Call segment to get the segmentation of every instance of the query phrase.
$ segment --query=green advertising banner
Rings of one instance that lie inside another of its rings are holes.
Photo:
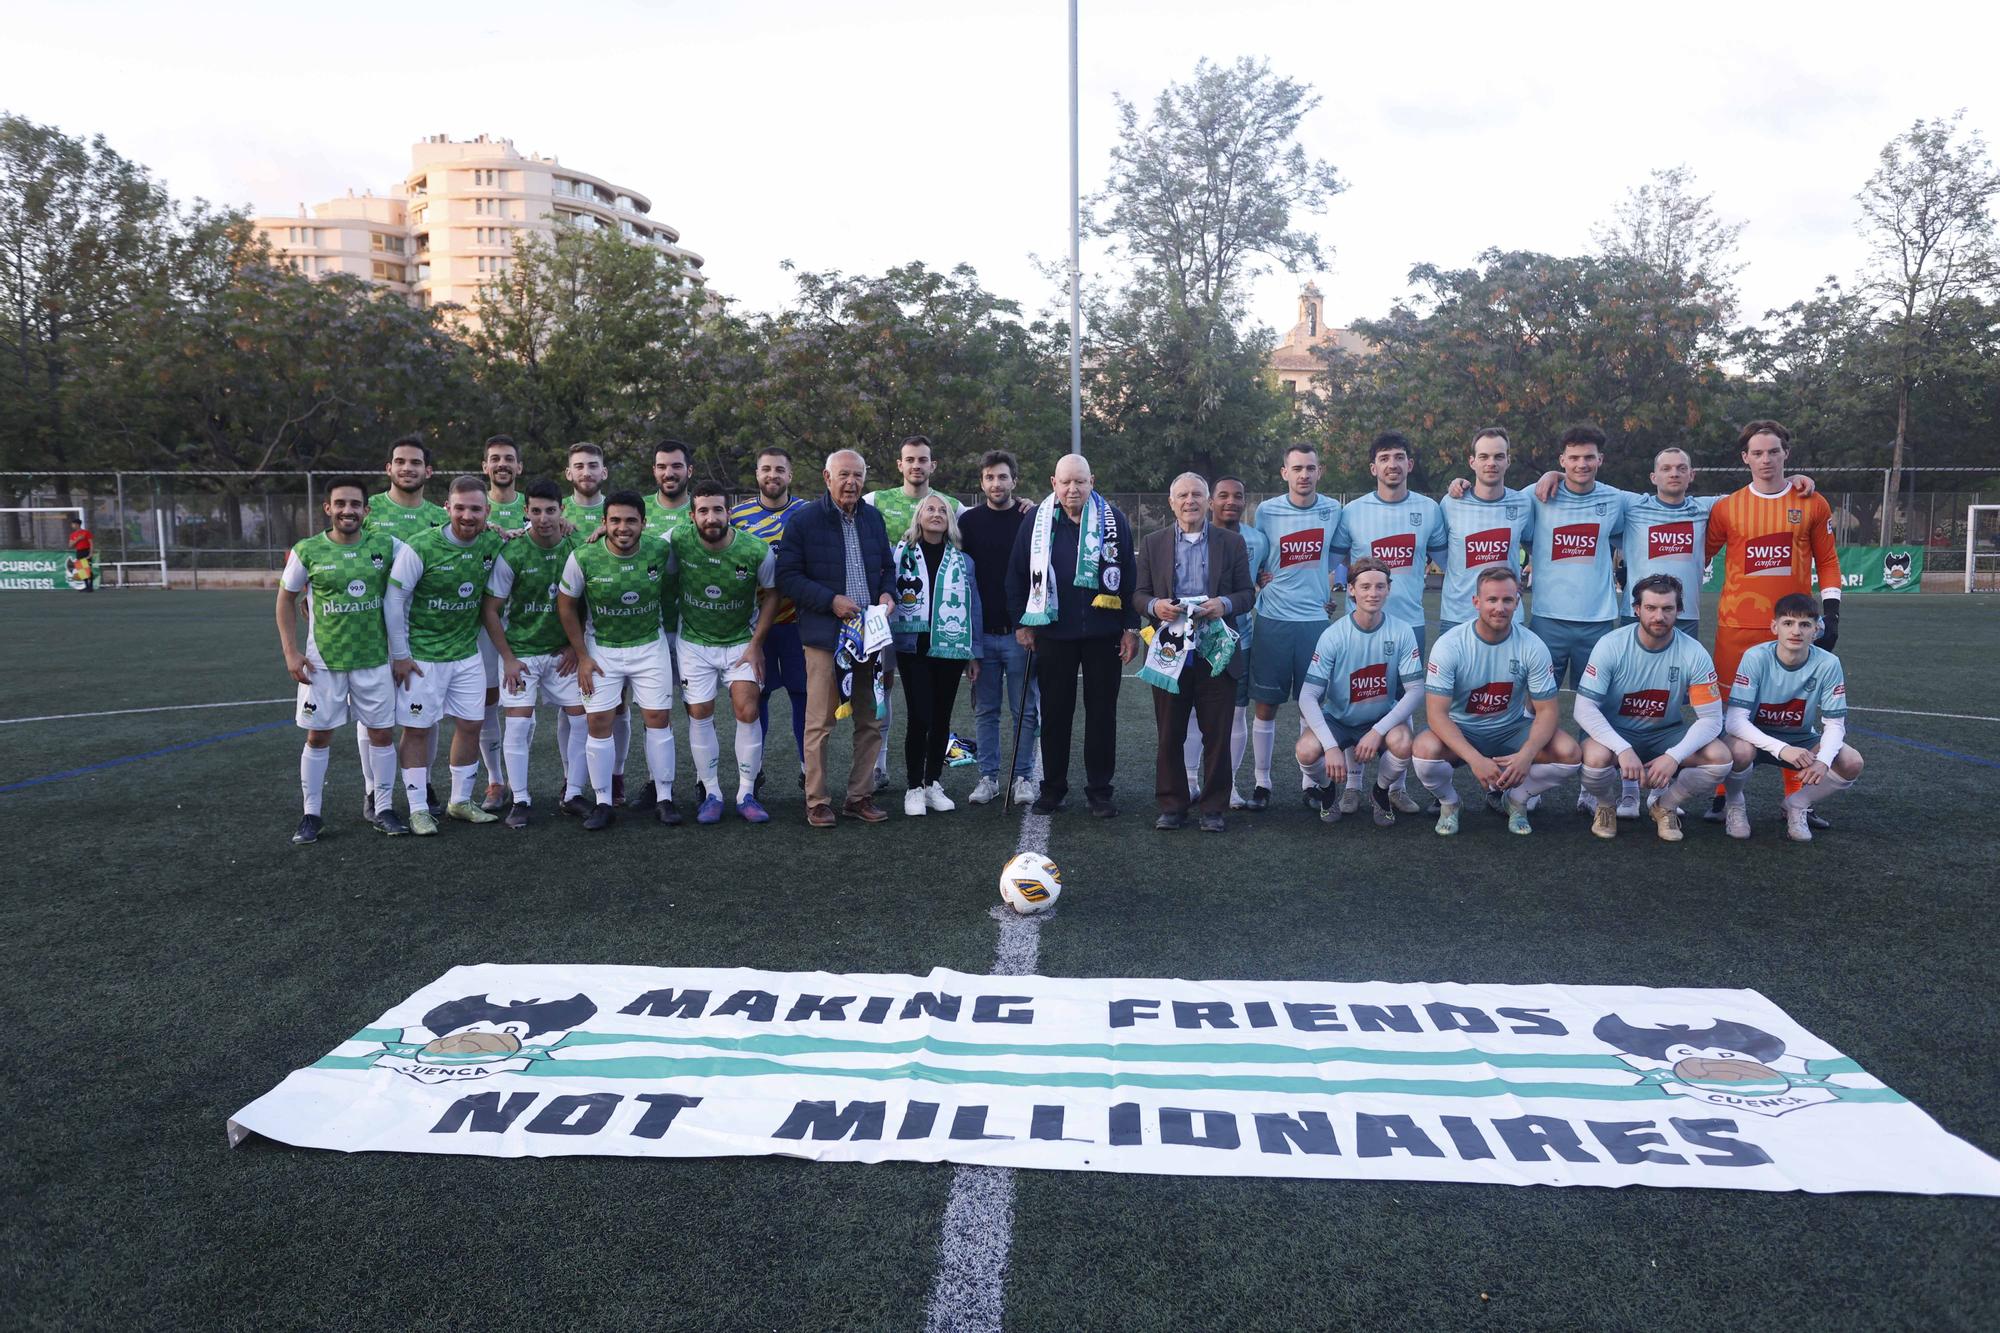
[[[1926,549],[1920,545],[1888,546],[1865,546],[1843,545],[1838,547],[1843,591],[1861,593],[1913,593],[1919,591],[1925,564]],[[1719,591],[1722,582],[1724,561],[1719,553],[1709,564],[1703,585],[1705,591]]]
[[[75,574],[73,559],[69,553],[60,551],[0,551],[0,590],[81,590],[85,584]]]

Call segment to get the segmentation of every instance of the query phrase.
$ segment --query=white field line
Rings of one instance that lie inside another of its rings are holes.
[[[10,725],[180,711],[257,706],[295,703],[294,699],[288,696],[282,698],[164,706],[0,719],[0,725]]]
[[[1004,1286],[1013,1226],[1014,1169],[1006,1167],[957,1165],[941,1225],[938,1268],[927,1310],[927,1333],[999,1333],[1003,1325]],[[1003,904],[991,909],[1000,926],[992,975],[1029,975],[1036,970],[1039,952],[1039,933],[1047,914],[1021,917]],[[1047,853],[1050,818],[1026,810],[1017,851]]]

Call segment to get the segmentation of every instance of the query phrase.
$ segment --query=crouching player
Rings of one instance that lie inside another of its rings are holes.
[[[1388,564],[1371,556],[1355,559],[1350,567],[1349,593],[1354,609],[1320,634],[1306,674],[1300,700],[1301,715],[1308,728],[1297,740],[1296,759],[1308,770],[1324,759],[1328,781],[1317,800],[1323,821],[1331,823],[1356,810],[1366,763],[1380,757],[1373,797],[1373,818],[1378,827],[1393,825],[1397,811],[1414,812],[1419,807],[1396,785],[1406,772],[1413,739],[1407,720],[1423,696],[1423,666],[1415,627],[1388,618],[1384,610],[1392,582]]]
[[[1447,836],[1458,833],[1461,808],[1451,770],[1461,762],[1470,768],[1482,788],[1505,795],[1509,832],[1524,835],[1533,832],[1527,816],[1527,799],[1561,784],[1577,771],[1582,755],[1576,740],[1559,730],[1557,688],[1547,647],[1534,633],[1513,623],[1520,596],[1519,576],[1508,566],[1493,566],[1479,572],[1473,599],[1474,619],[1439,637],[1427,667],[1427,730],[1414,742],[1412,764],[1419,779],[1442,803],[1435,832]]]
[[[1819,628],[1820,610],[1808,595],[1793,593],[1780,598],[1774,607],[1773,640],[1745,651],[1730,690],[1726,723],[1733,765],[1725,784],[1725,828],[1730,837],[1746,838],[1751,834],[1743,786],[1755,762],[1784,765],[1798,774],[1800,786],[1783,798],[1787,836],[1796,841],[1812,840],[1809,818],[1813,805],[1851,786],[1863,770],[1863,756],[1844,742],[1847,705],[1843,669],[1837,656],[1813,643]]]
[[[1617,837],[1620,782],[1634,782],[1653,790],[1649,811],[1662,841],[1681,841],[1679,804],[1710,788],[1729,771],[1730,755],[1722,740],[1723,709],[1712,658],[1694,637],[1676,628],[1682,605],[1682,585],[1673,575],[1657,574],[1640,579],[1630,590],[1636,622],[1606,634],[1595,645],[1579,681],[1574,714],[1586,733],[1582,748],[1582,787],[1597,799],[1591,832],[1604,839]],[[1691,726],[1683,717],[1684,706],[1692,706],[1696,716]]]

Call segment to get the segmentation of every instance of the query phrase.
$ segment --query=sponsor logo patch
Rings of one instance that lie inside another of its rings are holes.
[[[1302,565],[1317,563],[1322,559],[1324,543],[1324,528],[1313,528],[1282,535],[1278,540],[1279,564],[1281,569]]]
[[[1372,546],[1372,555],[1394,569],[1410,568],[1414,564],[1416,547],[1415,534],[1395,534],[1375,540]]]
[[[1749,575],[1765,575],[1782,572],[1789,573],[1793,563],[1793,541],[1789,534],[1780,533],[1761,536],[1744,544],[1744,574]]]
[[[1598,545],[1599,525],[1594,523],[1557,526],[1551,533],[1551,560],[1578,559],[1595,559]]]
[[[1352,672],[1349,679],[1349,695],[1351,703],[1361,703],[1386,698],[1388,691],[1388,669],[1386,663],[1367,665]]]
[[[1469,534],[1465,539],[1464,559],[1467,568],[1477,568],[1485,565],[1505,562],[1510,558],[1512,535],[1511,528],[1500,527]]]
[[[1802,697],[1779,703],[1760,703],[1755,710],[1755,723],[1762,729],[1786,729],[1795,730],[1803,728],[1805,724],[1806,703]]]
[[[365,596],[367,590],[365,582],[360,579],[354,579],[347,584],[347,594],[352,597],[360,597]]]
[[[1496,681],[1476,688],[1470,692],[1467,702],[1467,713],[1474,715],[1494,715],[1506,711],[1512,700],[1514,685],[1512,681]]]
[[[1669,699],[1668,691],[1662,689],[1627,692],[1620,700],[1619,716],[1643,720],[1662,720],[1666,718]]]
[[[1648,531],[1648,558],[1655,561],[1694,556],[1695,550],[1694,525],[1691,521],[1655,525]]]

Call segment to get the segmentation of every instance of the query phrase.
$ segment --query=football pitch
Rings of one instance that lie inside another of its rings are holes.
[[[0,600],[0,845],[6,869],[4,1007],[14,1032],[6,1066],[5,1322],[12,1326],[915,1328],[924,1326],[954,1169],[950,1165],[342,1154],[223,1139],[227,1116],[457,963],[606,963],[870,972],[992,968],[996,871],[1017,846],[1018,817],[962,804],[976,771],[948,771],[956,813],[902,818],[898,729],[886,826],[807,829],[782,694],[767,747],[771,825],[664,828],[629,817],[600,835],[556,815],[544,780],[532,829],[447,825],[439,838],[390,840],[361,825],[352,731],[336,739],[322,842],[294,848],[299,748],[267,593],[124,593]],[[1750,843],[1690,817],[1684,844],[1659,844],[1647,822],[1600,843],[1560,790],[1524,839],[1470,802],[1461,836],[1436,838],[1427,818],[1321,825],[1296,797],[1285,754],[1296,714],[1280,715],[1279,793],[1269,813],[1232,815],[1227,836],[1152,832],[1150,691],[1128,678],[1121,693],[1119,819],[1088,819],[1077,793],[1050,833],[1067,891],[1039,938],[1045,975],[1752,987],[1978,1148],[2000,1154],[1995,925],[2000,748],[2000,604],[1945,596],[1854,598],[1838,643],[1854,707],[1850,730],[1868,765],[1857,790],[1822,807],[1836,826],[1805,847],[1784,841],[1772,771],[1752,778]],[[1974,1198],[1245,1179],[1018,1171],[1003,1301],[1007,1328],[1987,1327],[2000,1296],[2000,1201]],[[555,773],[548,721],[536,737],[536,778]],[[718,721],[726,786],[733,772],[726,707]],[[680,727],[681,804],[692,784]]]

